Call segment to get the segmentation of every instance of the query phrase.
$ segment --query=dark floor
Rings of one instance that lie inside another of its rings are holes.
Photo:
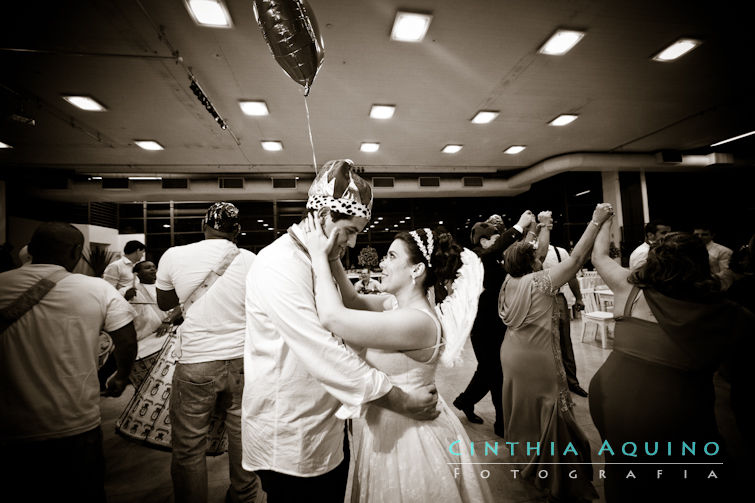
[[[148,448],[128,441],[115,434],[114,423],[134,392],[129,387],[122,397],[115,399],[109,398],[101,400],[105,453],[107,462],[106,489],[109,503],[152,503],[173,501],[170,474],[170,453]],[[719,426],[729,448],[731,458],[736,460],[738,481],[750,480],[753,465],[743,462],[748,457],[728,409],[728,388],[724,382],[717,378],[716,387],[718,396],[717,411]],[[602,349],[600,343],[589,337],[583,344],[579,339],[581,320],[573,320],[572,325],[572,338],[580,383],[587,390],[591,378],[610,353],[612,347],[610,339],[608,349]],[[442,368],[438,371],[437,384],[440,395],[449,403],[465,388],[477,364],[471,347],[465,348],[463,364],[450,369]],[[487,395],[477,406],[476,411],[486,422],[480,425],[468,423],[461,412],[456,410],[472,441],[477,445],[483,445],[486,440],[493,442],[501,439],[493,434],[494,409]],[[208,457],[209,503],[223,503],[228,484],[227,465],[227,455]],[[578,423],[587,435],[594,453],[601,443],[598,433],[590,418],[587,399],[572,394],[576,406],[574,411]],[[507,501],[507,484],[511,478],[510,467],[499,465],[484,465],[479,470],[489,470],[490,474],[488,481],[497,501]],[[603,457],[593,456],[596,489],[603,498],[603,486],[597,471],[602,468]],[[491,455],[486,461],[497,461]]]

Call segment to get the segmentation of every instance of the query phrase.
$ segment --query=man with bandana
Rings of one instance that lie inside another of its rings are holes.
[[[247,329],[245,351],[245,381],[242,430],[244,455],[243,467],[258,472],[269,503],[310,500],[343,502],[349,463],[348,441],[344,439],[344,419],[358,417],[362,405],[369,403],[418,419],[436,418],[437,392],[432,385],[409,395],[391,384],[386,375],[369,366],[338,338],[323,327],[318,319],[315,302],[313,272],[309,254],[302,242],[303,228],[300,222],[259,253],[248,274],[246,301]],[[329,237],[336,233],[334,252],[330,259],[338,268],[335,273],[342,281],[346,274],[338,264],[346,247],[351,247],[371,216],[372,190],[369,184],[353,172],[353,164],[349,159],[326,162],[317,175],[309,191],[307,210],[321,221],[323,230]]]
[[[157,304],[165,312],[181,304],[184,320],[179,330],[176,351],[177,361],[173,377],[170,401],[170,417],[172,432],[172,474],[175,502],[207,502],[207,471],[205,457],[210,419],[214,410],[226,411],[230,486],[225,499],[231,502],[252,502],[261,497],[257,476],[241,467],[241,442],[240,421],[243,380],[243,365],[245,328],[244,301],[246,276],[254,260],[254,253],[238,248],[234,242],[240,230],[238,210],[233,204],[218,201],[209,208],[203,221],[205,240],[168,249],[160,259],[156,282]]]

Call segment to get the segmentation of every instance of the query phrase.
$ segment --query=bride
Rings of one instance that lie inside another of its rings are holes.
[[[386,373],[393,384],[408,392],[434,382],[435,370],[442,353],[459,353],[461,336],[448,341],[435,308],[428,299],[428,293],[440,302],[446,294],[444,285],[456,279],[463,262],[462,249],[449,234],[437,235],[427,228],[397,234],[381,264],[383,273],[382,290],[394,296],[358,295],[349,281],[339,259],[327,259],[337,238],[336,231],[328,238],[323,232],[319,221],[310,216],[307,222],[306,245],[311,255],[315,280],[315,292],[318,315],[323,325],[350,345],[367,348],[363,356],[367,363]],[[459,420],[439,397],[439,416],[431,421],[417,421],[383,408],[366,406],[354,427],[355,463],[351,498],[353,502],[388,501],[478,502],[492,500],[487,483],[473,467],[469,454],[453,455],[451,445],[456,441],[469,446],[469,439]],[[477,297],[470,303],[476,308]]]

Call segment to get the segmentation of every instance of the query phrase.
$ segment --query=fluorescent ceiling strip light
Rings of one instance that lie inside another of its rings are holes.
[[[283,149],[283,145],[281,141],[261,141],[262,148],[267,151],[282,151]]]
[[[579,197],[580,196],[585,195],[591,192],[591,190],[588,190],[575,194],[575,197]]]
[[[549,55],[563,55],[570,51],[583,37],[585,33],[580,31],[572,30],[557,30],[549,39],[538,51],[539,53]]]
[[[666,62],[675,60],[688,53],[701,44],[700,40],[687,38],[683,38],[678,40],[652,58],[655,61]]]
[[[379,148],[380,144],[376,142],[362,142],[360,148],[361,152],[375,152],[379,150]]]
[[[506,154],[514,155],[519,153],[526,149],[526,146],[518,145],[513,145],[509,147],[503,152]]]
[[[106,111],[106,108],[101,104],[92,98],[88,96],[68,95],[63,95],[62,98],[66,101],[80,109],[87,111],[98,111],[96,112]]]
[[[402,11],[398,11],[395,18],[390,37],[393,40],[407,42],[421,42],[424,38],[427,32],[433,15],[426,14],[414,13]]]
[[[443,153],[452,154],[458,153],[463,147],[463,145],[453,144],[449,144],[445,146],[444,146],[442,150]]]
[[[741,139],[742,138],[755,134],[755,130],[747,133],[727,139],[713,144],[710,146],[713,147],[718,146],[724,144]]]
[[[163,146],[157,142],[152,140],[134,140],[134,143],[141,148],[147,150],[153,151],[164,150]]]
[[[231,18],[227,8],[223,2],[219,0],[185,0],[185,4],[189,12],[196,23],[203,26],[222,28],[230,28],[232,24]]]
[[[162,177],[158,176],[129,176],[128,179],[131,180],[139,180],[143,181],[148,180],[162,180]]]
[[[256,100],[254,101],[240,101],[239,105],[243,113],[249,116],[265,116],[269,115],[269,111],[265,101]]]
[[[370,112],[370,117],[376,119],[388,119],[392,118],[395,112],[396,106],[394,105],[372,105]]]
[[[12,146],[1,141],[0,142],[0,149],[8,149],[13,148]]]
[[[578,115],[570,114],[565,114],[559,116],[549,123],[549,125],[556,126],[564,126],[569,124],[575,121],[578,117]]]
[[[499,113],[498,111],[486,110],[480,110],[471,120],[471,122],[477,124],[483,124],[490,123],[498,117]]]

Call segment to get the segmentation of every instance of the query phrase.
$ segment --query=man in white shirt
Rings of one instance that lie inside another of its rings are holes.
[[[709,226],[700,225],[694,228],[694,234],[704,242],[709,255],[709,262],[711,274],[717,277],[721,280],[721,285],[723,290],[727,290],[733,282],[734,277],[729,268],[729,264],[733,251],[730,249],[713,241],[714,234]]]
[[[651,245],[655,243],[671,231],[671,227],[664,221],[656,219],[646,224],[645,229],[645,241],[640,245],[631,253],[629,261],[629,269],[634,270],[644,265],[647,259],[647,255]]]
[[[242,394],[244,383],[243,369],[244,341],[246,325],[244,306],[246,275],[254,260],[254,253],[238,248],[234,242],[240,230],[238,210],[232,203],[218,202],[209,208],[203,221],[205,240],[187,245],[170,248],[161,256],[157,274],[156,289],[158,306],[165,311],[182,304],[184,321],[179,329],[176,353],[178,357],[173,377],[170,401],[170,416],[172,432],[172,474],[175,503],[207,501],[207,472],[205,458],[210,417],[213,410],[220,409],[226,412],[226,430],[228,434],[228,456],[230,483],[227,499],[234,502],[253,502],[259,497],[259,482],[255,474],[242,469],[240,419]]]
[[[103,274],[103,279],[112,285],[117,289],[133,286],[134,279],[133,266],[143,258],[146,248],[144,244],[136,240],[132,240],[127,242],[124,247],[123,256],[108,265]]]
[[[133,270],[139,281],[132,287],[124,287],[119,291],[130,304],[135,314],[134,323],[137,335],[138,349],[135,363],[128,378],[135,389],[139,387],[157,359],[165,341],[164,337],[170,329],[172,323],[181,315],[180,308],[175,308],[170,312],[163,311],[157,306],[156,285],[157,268],[152,261],[143,261],[135,264]]]
[[[564,286],[563,284],[555,298],[559,309],[559,338],[562,360],[570,391],[585,398],[589,394],[580,386],[576,372],[576,361],[574,355],[570,331],[570,317],[568,305],[565,294],[568,286],[575,298],[574,306],[576,310],[584,309],[584,306],[578,280],[575,275]],[[544,270],[553,267],[570,256],[564,248],[549,245],[548,251],[542,265]]]
[[[242,431],[245,469],[258,471],[269,503],[312,500],[323,501],[344,501],[349,462],[348,442],[344,442],[344,419],[358,416],[362,405],[369,403],[420,419],[436,418],[437,391],[429,388],[408,394],[391,385],[386,375],[369,366],[339,339],[324,328],[318,319],[314,297],[311,259],[300,238],[303,232],[300,223],[290,227],[287,233],[259,252],[248,276],[246,301],[247,329],[245,352],[245,381]],[[349,159],[325,162],[309,191],[307,209],[321,219],[324,231],[329,235],[337,233],[335,252],[340,254],[348,247],[353,247],[357,236],[369,220],[372,206],[372,191],[370,185],[352,171],[353,165]],[[335,255],[330,260],[337,261],[340,255]]]
[[[79,230],[68,224],[52,222],[39,225],[28,246],[34,261],[0,275],[0,318],[4,321],[2,333],[3,349],[0,353],[0,456],[2,467],[0,478],[6,501],[104,501],[104,462],[100,410],[100,394],[97,372],[100,330],[108,331],[114,343],[117,372],[108,384],[106,395],[119,397],[128,382],[128,377],[136,352],[136,338],[130,306],[115,289],[101,279],[70,273],[80,259],[84,238]]]

